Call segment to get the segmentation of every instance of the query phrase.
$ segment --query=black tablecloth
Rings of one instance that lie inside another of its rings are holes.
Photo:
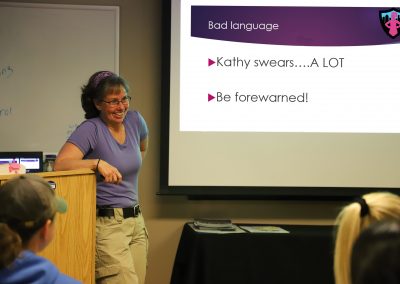
[[[172,273],[171,284],[222,284],[227,283],[232,284],[236,283],[245,284],[291,284],[295,283],[304,284],[334,284],[333,269],[333,253],[334,243],[332,226],[284,225],[278,226],[289,231],[289,234],[279,233],[247,233],[217,234],[197,232],[191,227],[185,223],[178,248]]]

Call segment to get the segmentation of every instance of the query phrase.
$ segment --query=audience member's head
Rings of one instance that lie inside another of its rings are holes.
[[[389,219],[400,219],[400,197],[394,194],[386,192],[376,192],[372,193],[366,194],[354,202],[344,207],[339,214],[336,221],[337,228],[335,249],[334,264],[335,279],[337,284],[351,284],[350,268],[351,252],[355,241],[359,236],[361,231],[377,221]]]
[[[36,253],[46,247],[54,237],[54,220],[56,212],[65,212],[67,206],[64,200],[56,197],[54,192],[49,185],[43,178],[33,175],[21,175],[12,179],[1,185],[0,192],[0,270],[11,264],[23,250],[28,249]]]
[[[359,237],[354,244],[351,259],[351,274],[352,284],[396,284],[400,283],[400,225],[399,220],[386,220],[377,222],[361,232]]]

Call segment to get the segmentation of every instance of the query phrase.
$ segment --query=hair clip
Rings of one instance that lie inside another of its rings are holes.
[[[102,71],[97,74],[93,80],[93,84],[92,84],[94,88],[98,88],[97,87],[102,80],[104,80],[104,79],[114,75],[115,74],[109,71]]]

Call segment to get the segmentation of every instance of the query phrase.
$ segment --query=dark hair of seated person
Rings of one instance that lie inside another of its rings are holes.
[[[351,274],[352,284],[396,284],[400,283],[400,220],[386,220],[384,221],[379,221],[364,230],[354,244],[352,252],[351,263]]]

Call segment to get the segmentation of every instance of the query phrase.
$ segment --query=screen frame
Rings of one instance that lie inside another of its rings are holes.
[[[161,118],[160,125],[161,129],[160,146],[160,187],[157,195],[186,196],[190,199],[208,200],[212,199],[229,200],[247,199],[252,200],[268,199],[279,200],[350,200],[358,196],[371,192],[384,191],[400,194],[400,188],[370,187],[306,187],[286,186],[282,187],[270,186],[255,187],[237,186],[173,186],[168,184],[169,170],[169,154],[170,112],[170,77],[171,73],[170,69],[171,51],[171,0],[163,1],[162,8],[162,43],[161,47],[162,63],[162,70],[161,85],[162,89],[161,104]]]

